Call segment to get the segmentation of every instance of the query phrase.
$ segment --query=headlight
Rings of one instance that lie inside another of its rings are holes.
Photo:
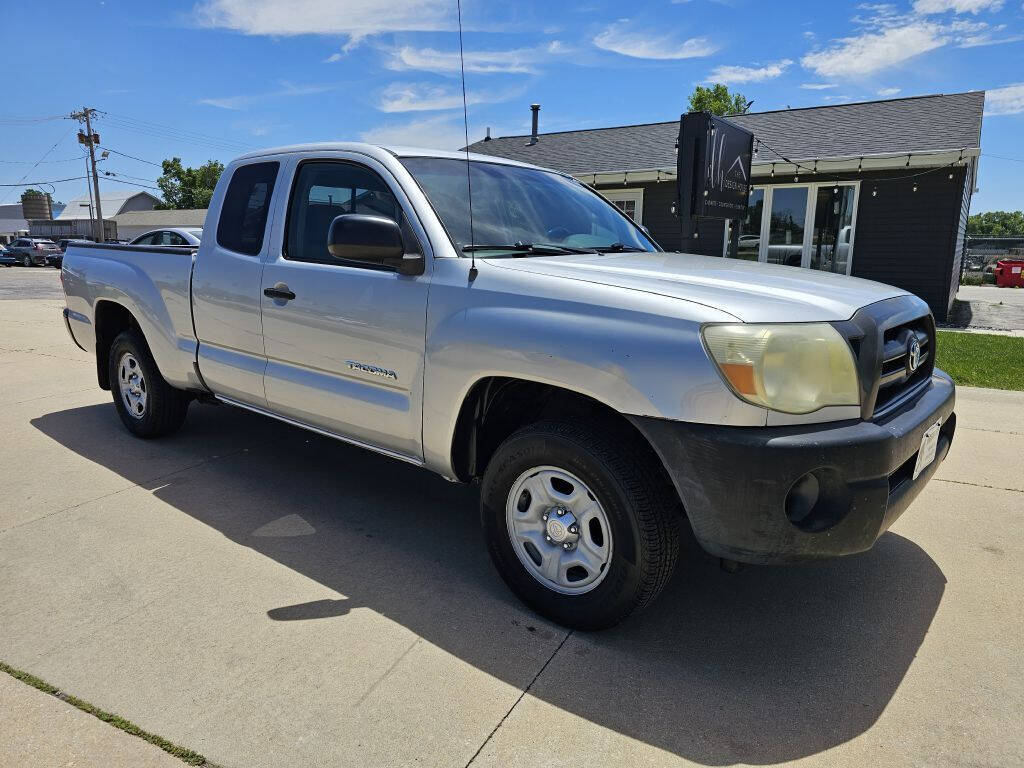
[[[860,405],[860,395],[856,368],[851,349],[837,330],[827,323],[750,325],[746,324],[707,325],[703,329],[703,336],[709,353],[733,391],[744,400],[773,410],[795,414],[806,414],[830,405]]]

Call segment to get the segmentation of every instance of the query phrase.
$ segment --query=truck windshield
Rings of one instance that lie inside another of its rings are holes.
[[[469,175],[472,186],[473,242],[476,250],[506,251],[511,255],[522,256],[597,250],[655,251],[659,248],[618,210],[595,193],[573,180],[549,171],[478,161],[469,161]],[[400,159],[423,190],[460,254],[470,246],[469,206],[467,200],[467,160],[448,158],[410,157]]]

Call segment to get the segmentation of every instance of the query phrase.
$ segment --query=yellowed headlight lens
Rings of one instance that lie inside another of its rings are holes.
[[[859,405],[860,395],[854,358],[849,346],[836,329],[827,323],[788,324],[729,324],[704,326],[703,335],[708,351],[724,377],[736,394],[748,402],[782,412],[797,414],[809,413],[830,405]]]

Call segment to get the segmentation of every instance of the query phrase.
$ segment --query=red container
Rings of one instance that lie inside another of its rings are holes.
[[[997,287],[1020,287],[1024,288],[1024,259],[1007,259],[998,261],[994,270]]]

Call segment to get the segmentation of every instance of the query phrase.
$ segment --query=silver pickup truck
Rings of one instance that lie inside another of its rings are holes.
[[[936,337],[928,305],[902,290],[868,281],[790,267],[666,252],[596,192],[564,174],[489,157],[340,143],[285,147],[246,155],[228,165],[213,196],[201,245],[193,252],[158,247],[71,245],[63,262],[66,325],[77,345],[96,354],[99,386],[110,390],[122,423],[139,438],[164,437],[181,427],[192,399],[238,406],[432,470],[453,481],[481,483],[481,521],[491,557],[509,587],[538,612],[569,627],[605,628],[651,602],[671,577],[687,522],[703,549],[728,562],[789,563],[866,551],[916,497],[950,447],[955,427],[953,383],[934,366]]]

